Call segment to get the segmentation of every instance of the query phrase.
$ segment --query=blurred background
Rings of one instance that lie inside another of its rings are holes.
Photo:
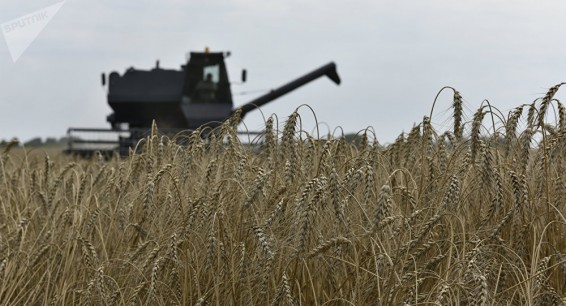
[[[106,89],[101,86],[100,73],[117,71],[121,74],[129,67],[152,69],[158,59],[162,68],[179,69],[189,51],[203,51],[206,46],[212,51],[232,51],[227,63],[231,80],[238,83],[242,69],[247,69],[249,79],[244,85],[232,84],[236,107],[332,60],[336,63],[343,83],[338,87],[324,77],[262,107],[263,115],[277,114],[281,124],[299,105],[308,104],[313,108],[323,134],[340,125],[345,133],[355,133],[369,126],[373,127],[381,144],[391,142],[403,131],[407,131],[429,113],[435,96],[443,86],[453,86],[461,92],[469,112],[474,112],[485,98],[505,113],[520,104],[529,103],[543,95],[549,87],[566,80],[566,43],[563,32],[566,27],[566,2],[555,0],[525,1],[480,0],[476,1],[446,0],[417,1],[355,0],[350,1],[328,0],[271,0],[151,1],[67,0],[18,59],[14,62],[5,39],[0,42],[0,140],[16,137],[23,141],[38,137],[62,137],[68,127],[109,127],[105,117],[112,112],[106,101]],[[1,0],[0,19],[1,24],[61,2],[43,0]],[[447,91],[440,96],[432,120],[437,127],[450,127],[452,93]],[[254,111],[243,121],[249,130],[259,130],[265,125],[261,111]],[[306,108],[300,108],[304,131],[313,132],[315,125],[314,115]]]

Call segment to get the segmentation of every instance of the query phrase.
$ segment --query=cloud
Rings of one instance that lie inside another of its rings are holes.
[[[106,127],[105,116],[111,111],[106,103],[104,89],[100,87],[100,73],[116,70],[121,73],[128,67],[151,68],[159,58],[163,67],[177,68],[183,63],[185,52],[210,46],[214,51],[231,50],[234,55],[227,60],[231,78],[237,78],[242,68],[248,68],[249,80],[245,85],[233,85],[233,92],[276,87],[331,60],[336,62],[343,81],[339,88],[325,80],[318,80],[266,106],[263,110],[267,113],[276,112],[283,118],[304,102],[314,107],[320,120],[328,122],[331,126],[342,125],[346,131],[356,131],[373,124],[381,137],[391,140],[428,112],[436,91],[445,85],[457,86],[472,109],[486,97],[504,110],[531,100],[554,84],[564,80],[565,63],[562,59],[566,45],[560,38],[565,26],[566,2],[550,0],[509,2],[500,0],[453,1],[443,0],[419,1],[306,0],[272,1],[248,0],[178,1],[173,0],[124,2],[105,0],[68,1],[16,64],[12,64],[7,46],[0,44],[0,111],[7,117],[0,124],[0,139],[20,135],[25,139],[37,136],[59,136],[71,125]],[[57,2],[6,0],[10,3],[0,12],[1,23]],[[245,118],[251,126],[260,127],[263,121],[259,112]],[[237,105],[251,100],[254,96],[237,96]],[[33,117],[29,124],[20,123]]]

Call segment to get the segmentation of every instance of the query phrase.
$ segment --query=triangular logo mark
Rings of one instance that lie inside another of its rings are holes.
[[[16,62],[22,54],[30,45],[46,26],[66,1],[61,2],[57,3],[21,17],[11,20],[0,25],[2,31],[13,61]]]

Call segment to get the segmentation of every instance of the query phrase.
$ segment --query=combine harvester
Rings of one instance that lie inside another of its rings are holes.
[[[110,129],[82,128],[69,128],[67,134],[69,141],[65,153],[89,156],[96,152],[108,155],[118,152],[122,155],[127,155],[130,149],[135,147],[139,140],[149,134],[154,120],[161,132],[170,135],[183,131],[192,131],[200,127],[215,128],[239,109],[242,118],[249,112],[270,102],[318,78],[327,75],[335,84],[340,84],[340,78],[336,70],[336,65],[332,62],[310,72],[239,107],[234,108],[230,84],[224,58],[231,54],[227,52],[208,52],[207,48],[204,52],[191,52],[187,63],[178,70],[161,69],[157,61],[156,67],[148,71],[130,68],[121,76],[116,72],[110,73],[106,83],[106,75],[102,73],[102,86],[108,85],[107,102],[114,112],[106,118],[111,125]],[[243,70],[241,80],[246,82],[246,70]]]

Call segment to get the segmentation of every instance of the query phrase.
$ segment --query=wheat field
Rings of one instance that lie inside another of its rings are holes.
[[[348,142],[339,135],[321,137],[301,131],[300,115],[294,111],[279,129],[274,115],[267,120],[263,136],[253,145],[242,144],[236,134],[236,120],[228,120],[205,140],[199,129],[183,140],[186,144],[159,134],[157,128],[139,144],[142,150],[127,157],[80,159],[57,154],[33,158],[4,147],[0,160],[0,305],[566,305],[566,176],[566,108],[555,97],[561,83],[531,104],[522,105],[504,115],[486,101],[472,114],[464,114],[462,95],[451,87],[442,90],[453,92],[449,129],[436,130],[429,115],[390,145],[380,145],[370,129],[359,132],[359,143]]]

